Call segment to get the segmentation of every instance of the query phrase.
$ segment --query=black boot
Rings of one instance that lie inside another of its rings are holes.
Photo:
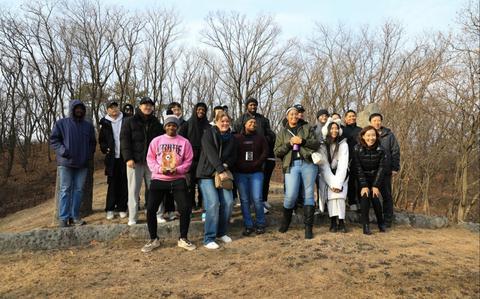
[[[373,233],[371,232],[368,224],[364,224],[363,227],[363,234],[370,235]]]
[[[288,231],[291,221],[292,217],[293,209],[289,209],[283,208],[283,217],[281,225],[278,231],[282,233],[284,233]]]
[[[335,215],[334,217],[330,217],[331,223],[329,231],[334,233],[337,232],[337,218]]]
[[[305,234],[305,239],[313,239],[313,233],[312,228],[313,230],[314,214],[314,206],[306,205],[304,207],[304,214]]]
[[[339,231],[345,233],[349,232],[348,231],[345,225],[345,223],[344,219],[339,219],[338,230]]]
[[[379,224],[378,227],[379,227],[379,231],[383,233],[387,232],[386,231],[386,229],[385,224]]]

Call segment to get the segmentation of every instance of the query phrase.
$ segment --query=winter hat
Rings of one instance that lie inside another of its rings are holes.
[[[257,105],[258,105],[258,103],[257,99],[251,97],[247,99],[245,103],[245,106],[247,106],[251,103],[253,102],[254,103]]]
[[[329,129],[331,123],[335,123],[338,125],[339,129],[339,131],[338,136],[342,136],[343,132],[341,125],[341,121],[340,119],[334,120],[330,117],[329,117],[326,123],[322,128],[322,135],[324,139],[325,139],[328,133]]]
[[[164,117],[164,127],[165,127],[170,123],[174,123],[179,128],[180,122],[178,118],[178,117],[173,114],[169,114]]]
[[[246,123],[250,120],[253,119],[255,120],[256,118],[253,116],[248,116],[244,118],[242,122],[242,129],[244,128]]]
[[[140,102],[139,104],[141,105],[144,104],[150,104],[154,106],[154,104],[153,100],[148,97],[143,97]]]
[[[317,112],[316,116],[317,120],[321,115],[325,115],[330,116],[327,109],[321,109]]]
[[[300,104],[295,104],[294,106],[297,110],[300,114],[301,113],[305,112],[305,111],[304,107]]]
[[[294,106],[290,106],[286,111],[285,115],[288,115],[289,112],[293,110],[296,110],[298,113],[298,110],[295,104]]]

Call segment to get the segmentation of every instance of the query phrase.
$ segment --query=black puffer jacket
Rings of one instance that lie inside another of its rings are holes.
[[[362,129],[358,127],[356,123],[342,127],[343,132],[342,137],[343,135],[346,139],[347,137],[347,142],[349,147],[350,157],[352,157],[352,154],[354,147],[358,142],[359,135]]]
[[[365,147],[360,144],[356,144],[354,148],[353,155],[353,170],[358,180],[360,188],[369,187],[367,188],[375,187],[380,188],[383,179],[385,175],[385,168],[386,154],[384,148],[379,144],[370,148]]]
[[[164,130],[162,125],[157,118],[153,115],[146,117],[138,110],[135,115],[124,120],[122,126],[120,138],[121,150],[122,155],[125,161],[134,160],[135,163],[141,163],[146,162],[146,156],[149,145],[153,138],[164,134]]]
[[[388,128],[382,127],[380,131],[380,142],[386,153],[386,162],[385,167],[386,175],[391,175],[391,171],[400,171],[400,148],[396,138],[392,131]]]
[[[226,171],[226,167],[222,164],[226,164],[228,169],[232,169],[237,159],[237,148],[234,136],[230,132],[230,138],[224,141],[216,125],[204,131],[204,133],[201,142],[201,152],[196,174],[197,178],[213,178],[214,171],[221,172]],[[221,156],[220,153],[220,146],[221,148]]]

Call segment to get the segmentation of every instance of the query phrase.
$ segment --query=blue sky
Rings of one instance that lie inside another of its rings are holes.
[[[284,38],[298,37],[304,39],[312,34],[315,22],[324,23],[333,26],[342,23],[352,28],[367,24],[372,27],[378,27],[388,19],[403,25],[408,36],[413,37],[425,32],[440,31],[446,32],[454,28],[457,11],[465,4],[467,0],[336,0],[239,0],[235,1],[221,0],[196,1],[192,0],[164,0],[160,1],[144,0],[133,1],[129,0],[103,0],[102,3],[114,4],[123,6],[129,10],[141,9],[158,6],[174,7],[183,19],[183,25],[187,34],[186,39],[198,39],[198,33],[202,27],[204,18],[210,11],[223,10],[229,11],[234,10],[245,14],[250,17],[254,17],[259,14],[272,14],[277,22],[281,26]],[[0,0],[0,6],[16,6],[23,1]]]

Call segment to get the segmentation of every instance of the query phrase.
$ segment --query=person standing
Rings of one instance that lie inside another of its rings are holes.
[[[185,176],[189,171],[193,158],[193,153],[192,148],[187,139],[177,134],[177,131],[180,121],[176,115],[167,115],[164,120],[164,128],[166,133],[153,139],[149,146],[147,156],[147,163],[152,175],[152,179],[149,190],[149,200],[147,206],[147,221],[150,238],[149,242],[142,248],[142,252],[149,252],[160,246],[157,230],[157,223],[156,214],[159,208],[161,202],[165,200],[168,196],[172,195],[177,205],[180,216],[180,237],[176,245],[190,251],[196,248],[187,238],[190,221],[191,209],[191,202],[187,197],[187,187]]]
[[[256,121],[256,135],[262,136],[266,139],[268,146],[268,157],[264,163],[263,172],[264,176],[262,188],[262,198],[265,208],[264,212],[268,212],[268,208],[272,208],[268,202],[269,189],[271,177],[275,167],[275,156],[273,150],[274,148],[276,135],[271,128],[269,119],[261,114],[257,113],[258,105],[258,101],[254,98],[248,98],[245,104],[246,108],[246,112],[238,118],[234,125],[234,131],[238,133],[242,132],[244,130],[243,125],[247,119],[254,118]]]
[[[123,119],[134,115],[134,108],[131,104],[127,103],[122,108]]]
[[[319,143],[314,134],[311,128],[307,123],[299,121],[297,108],[293,106],[286,110],[286,118],[287,122],[284,127],[277,136],[274,152],[276,156],[282,160],[282,166],[285,182],[285,194],[282,224],[279,230],[282,234],[288,230],[297,199],[300,192],[299,188],[303,185],[304,200],[303,204],[304,208],[305,239],[313,239],[313,233],[314,207],[315,203],[314,198],[314,182],[318,172],[318,166],[313,164],[311,156],[313,152],[317,151],[319,147]]]
[[[225,181],[229,180],[229,173],[236,161],[236,143],[230,129],[230,116],[221,110],[215,117],[215,125],[205,131],[201,142],[201,152],[196,174],[199,179],[199,183],[203,198],[206,212],[204,240],[204,246],[208,249],[218,249],[219,245],[215,242],[217,237],[225,243],[229,243],[233,241],[227,234],[229,220],[232,212],[233,198],[232,190],[221,188],[215,186],[214,176],[216,172],[220,180]]]
[[[200,190],[198,190],[198,200],[195,204],[195,186],[198,185],[198,180],[196,175],[196,171],[199,161],[201,149],[201,141],[205,130],[211,127],[206,116],[207,114],[207,104],[200,102],[194,106],[194,112],[190,118],[180,127],[178,134],[186,138],[191,144],[193,151],[193,159],[191,168],[187,176],[187,184],[189,188],[189,193],[188,195],[192,203],[193,209],[202,209],[202,198]]]
[[[172,102],[167,105],[167,111],[170,110],[171,110],[174,115],[179,119],[179,128],[186,122],[184,118],[183,117],[183,113],[181,104],[177,102]]]
[[[347,141],[342,135],[341,121],[330,118],[322,130],[324,142],[320,147],[320,151],[323,163],[320,164],[320,171],[325,182],[326,186],[326,190],[319,190],[319,193],[326,194],[329,217],[331,221],[330,232],[335,232],[340,231],[346,233],[347,231],[345,224],[345,202],[347,194],[349,177],[348,178],[349,151]]]
[[[349,150],[349,156],[350,158],[349,165],[352,165],[353,155],[353,150],[358,141],[359,135],[361,128],[357,126],[356,121],[356,112],[353,110],[348,110],[344,116],[344,121],[345,125],[343,128],[343,136],[347,139]],[[349,171],[349,181],[347,197],[350,210],[355,210],[359,211],[358,190],[357,184],[357,180],[353,171]]]
[[[370,202],[373,206],[380,232],[386,232],[385,227],[380,200],[380,187],[385,176],[386,163],[386,153],[379,140],[380,136],[377,130],[371,126],[366,126],[360,133],[359,143],[354,147],[353,168],[357,178],[360,191],[361,216],[361,220],[363,227],[363,233],[367,235],[372,234],[369,225],[369,218]]]
[[[243,234],[245,236],[251,235],[254,231],[258,234],[264,234],[266,223],[264,211],[263,198],[262,194],[264,173],[263,172],[263,165],[268,156],[269,148],[267,141],[265,137],[256,133],[256,126],[257,120],[253,115],[249,118],[244,118],[243,129],[238,133],[234,135],[237,145],[237,158],[234,169],[234,176],[236,185],[240,195],[241,209],[245,228]],[[255,224],[253,221],[250,212],[250,206],[252,202],[255,208]]]
[[[392,176],[394,176],[400,171],[400,148],[396,138],[392,131],[388,128],[382,126],[383,116],[379,113],[372,113],[369,118],[370,124],[378,131],[380,138],[380,142],[386,153],[385,174],[380,188],[383,200],[383,211],[386,227],[389,228],[392,226],[394,210],[392,195]]]
[[[70,219],[73,219],[73,226],[84,225],[85,223],[80,216],[80,208],[83,195],[83,190],[88,171],[88,162],[92,159],[95,151],[96,143],[95,133],[93,125],[89,122],[85,120],[86,108],[84,104],[79,100],[74,99],[69,102],[69,117],[58,120],[55,124],[50,137],[50,144],[56,155],[58,178],[59,178],[58,207],[59,227],[68,227]]]
[[[154,101],[147,97],[141,99],[139,107],[135,115],[126,119],[122,125],[120,138],[121,148],[120,149],[127,166],[126,170],[127,174],[128,188],[128,202],[129,218],[128,225],[133,225],[137,223],[138,201],[142,179],[147,190],[150,186],[151,174],[146,162],[146,156],[149,144],[154,138],[163,134],[164,130],[158,119],[153,115],[154,107]]]
[[[115,210],[119,212],[120,218],[127,218],[127,209],[128,193],[126,172],[125,163],[120,152],[120,135],[123,119],[123,113],[119,111],[118,103],[115,101],[109,101],[107,104],[107,115],[100,120],[99,142],[101,151],[105,156],[104,162],[105,166],[105,174],[107,177],[107,182],[108,186],[106,198],[106,216],[107,220],[113,219]]]

